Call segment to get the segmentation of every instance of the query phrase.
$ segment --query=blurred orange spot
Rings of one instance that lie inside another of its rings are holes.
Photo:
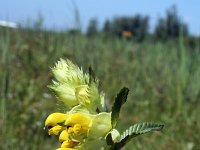
[[[122,34],[123,37],[127,38],[131,38],[132,37],[132,33],[129,31],[123,31]]]

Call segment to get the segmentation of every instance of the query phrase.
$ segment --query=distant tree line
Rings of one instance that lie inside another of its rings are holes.
[[[166,13],[166,17],[164,18],[159,18],[157,25],[156,24],[154,35],[155,33],[155,37],[164,40],[170,38],[176,38],[180,36],[187,36],[188,34],[188,29],[187,25],[183,22],[177,14],[177,10],[175,6],[174,6],[169,9],[168,9]]]
[[[180,36],[187,36],[188,34],[188,29],[187,24],[184,23],[178,15],[177,10],[175,6],[171,6],[166,12],[166,16],[158,19],[157,23],[153,32],[154,33],[149,33],[149,17],[147,16],[138,15],[126,17],[115,17],[114,19],[110,20],[106,20],[101,30],[100,31],[98,27],[98,23],[97,19],[93,18],[89,23],[86,33],[90,37],[100,32],[101,32],[108,36],[116,36],[129,39],[133,39],[137,41],[143,41],[146,37],[151,36],[152,36],[156,39],[162,40],[166,40],[172,38],[176,38]]]

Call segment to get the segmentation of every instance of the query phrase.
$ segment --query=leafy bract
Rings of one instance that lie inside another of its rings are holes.
[[[124,88],[123,87],[119,93],[118,93],[116,98],[115,99],[114,106],[113,104],[111,116],[112,127],[115,128],[119,117],[120,110],[122,105],[126,102],[129,91],[129,89],[125,87]]]
[[[115,144],[112,149],[115,150],[121,149],[123,146],[133,138],[139,135],[147,133],[153,131],[158,131],[163,130],[161,129],[165,126],[163,124],[159,124],[150,122],[147,122],[143,123],[139,123],[132,126],[128,129],[122,133],[120,142]]]

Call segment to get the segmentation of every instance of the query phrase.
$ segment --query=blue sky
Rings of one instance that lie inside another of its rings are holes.
[[[134,15],[139,13],[143,15],[147,15],[150,16],[150,26],[152,30],[156,23],[157,18],[165,15],[166,9],[173,5],[177,5],[178,12],[184,22],[188,24],[190,32],[199,36],[200,32],[200,9],[199,11],[200,1],[198,0],[136,0],[95,0],[76,0],[75,2],[79,10],[82,28],[85,29],[90,19],[96,17],[99,21],[99,25],[101,26],[105,19],[110,19],[115,16],[129,15]],[[28,18],[32,20],[36,19],[40,12],[44,18],[44,26],[48,28],[66,29],[72,27],[75,23],[73,7],[73,0],[0,0],[0,20],[7,20],[16,22],[20,22],[25,24]]]

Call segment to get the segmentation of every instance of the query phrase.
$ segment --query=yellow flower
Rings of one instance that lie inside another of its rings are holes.
[[[65,123],[66,126],[69,126],[68,131],[69,134],[72,135],[73,139],[78,140],[79,140],[82,138],[86,138],[94,139],[102,137],[102,138],[112,129],[111,122],[111,117],[110,113],[109,113],[104,112],[96,115],[86,114],[82,114],[78,113],[70,114],[69,115],[66,120]]]
[[[65,128],[57,124],[60,123],[61,123],[65,121],[68,115],[69,114],[57,113],[53,113],[51,114],[47,117],[47,118],[45,122],[45,127],[49,128],[48,129],[49,136],[50,135],[58,135],[61,131],[65,129]]]
[[[56,125],[56,126],[49,128],[47,129],[49,129],[48,134],[51,135],[57,135],[63,130],[65,129],[61,126],[60,125]]]
[[[111,117],[110,113],[104,113],[106,112],[95,115],[87,114],[76,113],[72,114],[68,114],[68,115],[65,122],[66,130],[62,131],[59,137],[59,140],[61,144],[61,148],[74,148],[80,150],[91,150],[95,149],[97,145],[101,147],[105,145],[106,144],[105,140],[105,136],[112,130],[111,123]],[[63,149],[58,149],[61,150]]]
[[[77,142],[70,140],[69,135],[67,130],[63,130],[60,135],[59,138],[59,140],[61,144],[61,148],[72,148],[78,145],[80,143],[78,142]]]
[[[69,132],[77,134],[87,133],[88,131],[91,120],[91,115],[87,114],[88,115],[84,114],[74,113],[76,114],[70,114],[68,118],[66,119],[65,124],[65,125],[70,126],[68,133]]]
[[[69,135],[67,131],[68,130],[63,130],[60,135],[59,138],[60,143],[64,143],[62,142],[67,141],[69,140]]]

